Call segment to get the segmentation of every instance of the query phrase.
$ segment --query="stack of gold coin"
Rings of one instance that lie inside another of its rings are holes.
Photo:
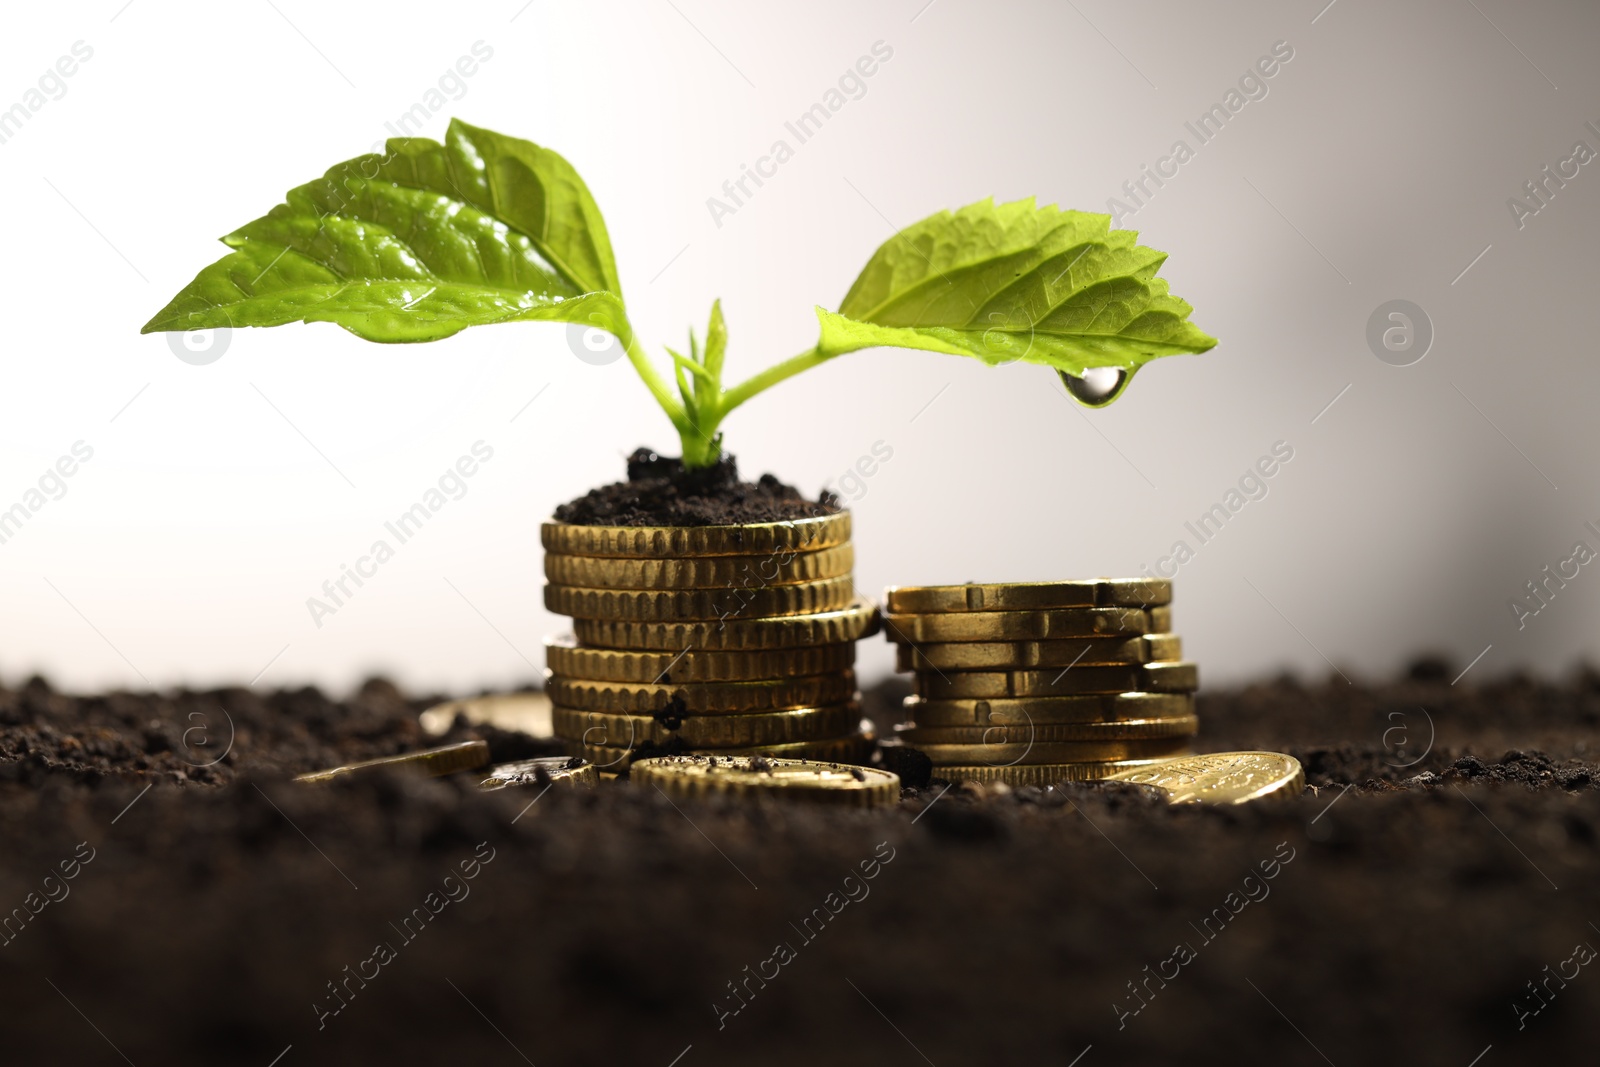
[[[891,588],[886,592],[886,634],[898,646],[897,667],[914,675],[914,695],[905,699],[905,722],[896,728],[893,743],[914,747],[929,756],[940,778],[1043,785],[1062,780],[1102,778],[1188,753],[1199,722],[1195,715],[1196,665],[1181,661],[1181,640],[1171,632],[1171,582],[1140,578]]]
[[[848,512],[782,523],[703,527],[609,527],[544,523],[546,608],[574,618],[573,634],[547,641],[547,692],[552,702],[552,729],[572,753],[608,770],[623,770],[632,759],[689,753],[746,754],[844,761],[864,760],[872,745],[863,731],[854,671],[856,640],[877,630],[877,607],[855,593]]]

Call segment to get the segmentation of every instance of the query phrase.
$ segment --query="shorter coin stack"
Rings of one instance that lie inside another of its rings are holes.
[[[863,732],[854,672],[855,640],[875,630],[879,617],[874,605],[855,595],[849,514],[844,513],[783,523],[704,527],[608,527],[545,523],[546,608],[574,618],[574,634],[547,641],[547,692],[552,700],[552,730],[570,751],[607,770],[622,771],[632,759],[687,753],[750,754],[845,761],[865,760],[871,741]]]
[[[1045,785],[1061,780],[1099,778],[1187,753],[1198,726],[1193,695],[1198,686],[1197,666],[1181,661],[1181,640],[1171,632],[1171,582],[1139,578],[1032,583],[890,588],[886,594],[886,633],[898,645],[897,668],[914,674],[914,695],[905,700],[907,722],[896,728],[896,741],[927,754],[940,778]]]

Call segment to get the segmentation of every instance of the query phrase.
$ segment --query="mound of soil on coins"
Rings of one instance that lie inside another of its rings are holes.
[[[628,458],[628,480],[601,487],[554,509],[557,521],[580,525],[639,526],[705,526],[779,522],[834,514],[841,510],[835,495],[825,491],[814,501],[806,499],[799,490],[766,473],[753,482],[740,482],[734,455],[724,453],[714,467],[686,470],[680,459],[662,456],[641,447]]]
[[[1175,1063],[1217,1048],[1232,1063],[1473,1063],[1584,1062],[1591,1056],[1600,980],[1575,946],[1600,944],[1600,789],[1596,789],[1600,677],[1586,670],[1558,685],[1517,678],[1476,685],[1448,665],[1426,663],[1383,685],[1281,678],[1200,696],[1201,749],[1266,748],[1300,757],[1312,788],[1285,803],[1228,809],[1172,808],[1138,788],[1085,784],[1005,790],[931,782],[874,811],[675,800],[616,780],[595,789],[477,789],[474,774],[426,780],[395,772],[308,787],[287,777],[322,767],[481,735],[503,761],[551,752],[548,741],[458,723],[444,739],[421,735],[415,701],[380,680],[339,701],[312,690],[258,694],[248,688],[70,697],[37,680],[0,693],[0,973],[6,1063],[347,1064],[475,1062],[709,1064],[922,1063]],[[871,709],[893,709],[904,686],[898,679],[869,694]]]

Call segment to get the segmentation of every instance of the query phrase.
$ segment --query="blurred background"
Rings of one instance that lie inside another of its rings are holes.
[[[623,455],[640,445],[671,449],[676,437],[625,360],[599,361],[561,325],[504,325],[418,346],[372,346],[328,324],[236,332],[198,353],[137,329],[224,247],[215,242],[336,162],[370,150],[410,115],[411,131],[438,138],[452,116],[557,148],[586,178],[606,215],[634,322],[653,351],[681,344],[723,298],[733,381],[814,343],[813,304],[835,308],[868,256],[899,226],[990,195],[1109,212],[1171,257],[1163,273],[1221,345],[1206,355],[1155,361],[1108,410],[1079,410],[1047,370],[883,349],[846,356],[750,403],[724,427],[744,475],[771,472],[811,493],[831,484],[855,510],[860,585],[1175,573],[1177,625],[1210,684],[1278,672],[1377,678],[1430,651],[1475,675],[1563,672],[1599,652],[1600,572],[1574,555],[1578,542],[1600,552],[1593,300],[1600,221],[1600,7],[1486,0],[977,4],[953,0],[753,6],[709,0],[341,4],[256,0],[233,5],[107,0],[12,10],[0,48],[0,186],[9,209],[0,276],[8,301],[0,443],[0,511],[22,503],[25,516],[0,527],[0,679],[41,672],[66,688],[251,682],[343,688],[376,671],[419,689],[464,692],[529,683],[543,664],[542,639],[566,624],[542,609],[538,524],[556,504],[623,475]],[[333,614],[315,620],[307,605],[479,441],[493,455],[447,506]],[[730,213],[708,203],[782,139],[794,155]],[[836,88],[846,101],[803,145],[785,127]],[[1187,525],[1231,498],[1230,519],[1204,542]],[[889,646],[871,640],[861,654],[867,679],[890,672]],[[1293,457],[1228,496],[1274,448]],[[868,479],[847,474],[875,449],[892,453]],[[874,52],[882,59],[870,79],[840,80]]]

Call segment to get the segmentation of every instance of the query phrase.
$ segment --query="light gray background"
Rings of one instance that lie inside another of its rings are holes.
[[[1044,370],[881,349],[847,356],[747,405],[725,427],[745,473],[775,472],[812,492],[882,441],[894,452],[855,501],[859,585],[1137,574],[1280,439],[1295,458],[1178,573],[1177,626],[1211,682],[1280,670],[1382,676],[1420,650],[1442,650],[1475,672],[1560,671],[1595,653],[1600,574],[1582,573],[1521,630],[1507,602],[1600,520],[1595,467],[1594,251],[1600,231],[1600,164],[1591,164],[1520,230],[1506,202],[1581,139],[1600,151],[1600,7],[1474,0],[1188,4],[892,2],[760,5],[681,0],[607,4],[246,2],[228,5],[109,1],[17,8],[0,40],[0,108],[11,106],[80,39],[95,53],[0,150],[7,233],[0,271],[7,300],[0,506],[10,506],[79,438],[95,456],[0,552],[0,676],[39,670],[72,687],[237,681],[347,685],[370,670],[453,691],[526,682],[542,664],[541,638],[564,625],[541,608],[537,524],[557,502],[621,475],[624,452],[675,438],[625,361],[597,368],[574,357],[560,325],[477,329],[431,346],[372,346],[328,325],[238,332],[218,362],[192,367],[138,327],[223,248],[214,241],[337,161],[365,151],[479,40],[494,54],[422,131],[438,137],[450,115],[556,147],[585,175],[607,216],[635,323],[651,347],[681,343],[719,295],[728,314],[734,380],[813,343],[813,303],[833,307],[891,228],[991,194],[1099,211],[1229,89],[1280,39],[1295,57],[1126,224],[1172,255],[1164,274],[1221,343],[1211,354],[1155,362],[1112,409],[1080,414]],[[480,438],[496,450],[469,488],[319,629],[305,603]],[[747,204],[717,227],[705,203],[880,40],[894,56]],[[1419,303],[1437,333],[1427,358],[1404,369],[1380,363],[1364,340],[1369,314],[1392,298]],[[890,669],[887,646],[863,649],[868,677]]]

